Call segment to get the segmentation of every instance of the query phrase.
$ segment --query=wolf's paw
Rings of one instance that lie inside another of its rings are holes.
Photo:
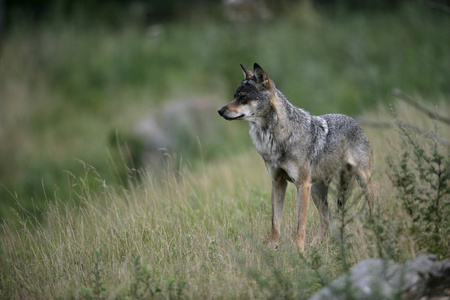
[[[277,252],[279,248],[279,243],[269,243],[268,245],[270,250],[275,251],[273,252]]]
[[[269,249],[270,249],[274,251],[277,251],[279,247],[279,238],[276,236],[271,236],[269,239],[268,244],[267,242]]]

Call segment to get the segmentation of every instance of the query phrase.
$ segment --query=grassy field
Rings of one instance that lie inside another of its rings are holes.
[[[450,128],[443,124],[434,135],[434,121],[392,96],[391,90],[396,87],[444,116],[449,111],[450,77],[450,21],[447,16],[412,5],[407,5],[394,12],[308,12],[307,16],[295,6],[288,15],[263,22],[236,23],[202,19],[185,23],[170,23],[147,28],[132,25],[121,28],[85,27],[79,24],[47,24],[35,29],[18,26],[7,36],[0,61],[0,218],[0,298],[151,299],[241,298],[246,299],[305,299],[361,259],[380,256],[400,261],[427,252],[437,253],[440,258],[449,258],[450,223],[441,216],[449,213],[449,147],[435,142],[439,138],[450,140]],[[332,200],[333,226],[328,238],[318,245],[309,245],[319,226],[317,210],[310,204],[305,255],[299,255],[293,242],[296,213],[295,190],[289,186],[283,219],[281,249],[273,253],[266,246],[271,220],[270,181],[262,160],[251,146],[245,122],[225,123],[218,115],[219,134],[231,138],[218,142],[215,147],[184,153],[172,153],[173,163],[164,170],[144,170],[138,180],[128,175],[127,159],[109,142],[110,133],[131,131],[136,122],[171,99],[197,97],[215,99],[218,108],[229,100],[243,76],[238,63],[250,66],[256,61],[262,65],[291,102],[316,114],[333,113],[359,114],[370,120],[396,122],[388,103],[402,121],[425,130],[431,138],[397,129],[364,127],[373,148],[373,175],[378,197],[378,209],[374,220],[368,221],[359,187],[348,199],[348,209],[338,215]],[[433,170],[444,176],[437,182]],[[435,205],[425,200],[437,198]]]
[[[305,299],[356,262],[369,257],[380,256],[401,260],[429,250],[418,246],[414,235],[404,231],[408,218],[391,182],[392,170],[386,163],[387,156],[396,162],[402,149],[408,148],[395,130],[364,128],[373,146],[375,167],[373,174],[378,196],[377,219],[385,231],[380,237],[368,225],[358,187],[349,198],[345,215],[337,214],[332,201],[333,225],[329,238],[317,245],[309,245],[319,226],[317,210],[312,204],[308,218],[306,255],[299,255],[293,242],[296,213],[295,193],[292,185],[288,190],[282,229],[282,246],[277,252],[272,252],[265,244],[270,229],[270,181],[261,159],[255,151],[242,152],[226,159],[208,163],[198,170],[192,171],[186,166],[181,173],[167,172],[163,179],[146,175],[143,181],[130,182],[128,189],[105,184],[100,191],[92,192],[83,178],[73,178],[70,201],[56,196],[57,203],[49,202],[42,221],[29,224],[28,216],[16,216],[20,221],[19,227],[3,222],[0,255],[2,266],[0,288],[3,298],[66,298],[70,297],[86,299],[115,298],[127,299],[152,298],[172,299],[223,298],[270,298]],[[399,119],[406,121],[412,120],[426,130],[433,129],[433,122],[422,114],[401,103],[395,107]],[[383,106],[376,111],[365,116],[372,119],[392,121],[388,108]],[[448,222],[443,231],[442,247],[448,246]],[[448,127],[443,127],[439,137],[450,139],[450,131]],[[92,167],[86,166],[86,172],[92,173],[100,182],[104,182]],[[439,103],[439,111],[449,110],[448,103]],[[342,217],[348,220],[355,215],[354,220],[343,226]],[[69,204],[71,200],[80,203],[76,208]],[[448,154],[448,148],[442,146],[441,151]],[[442,248],[445,257],[449,251]]]

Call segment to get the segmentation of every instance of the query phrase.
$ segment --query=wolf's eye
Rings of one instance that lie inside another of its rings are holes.
[[[248,102],[248,96],[243,94],[240,94],[239,97],[240,101],[243,102]]]

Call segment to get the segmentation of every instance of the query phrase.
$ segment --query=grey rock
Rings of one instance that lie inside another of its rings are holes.
[[[418,299],[422,300],[431,299],[450,300],[450,262],[441,262],[436,260],[436,256],[432,255],[420,255],[415,259],[407,261],[405,264],[401,265],[388,260],[380,259],[371,259],[365,260],[357,264],[346,274],[340,277],[314,295],[310,300],[341,300],[352,299],[356,300],[377,299]]]

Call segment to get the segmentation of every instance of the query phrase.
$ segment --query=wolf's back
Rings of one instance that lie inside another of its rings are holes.
[[[352,118],[348,116],[340,114],[328,114],[319,117],[323,118],[327,122],[328,128],[327,142],[332,144],[336,142],[342,142],[349,143],[363,147],[369,148],[369,142],[362,129],[358,123]]]

